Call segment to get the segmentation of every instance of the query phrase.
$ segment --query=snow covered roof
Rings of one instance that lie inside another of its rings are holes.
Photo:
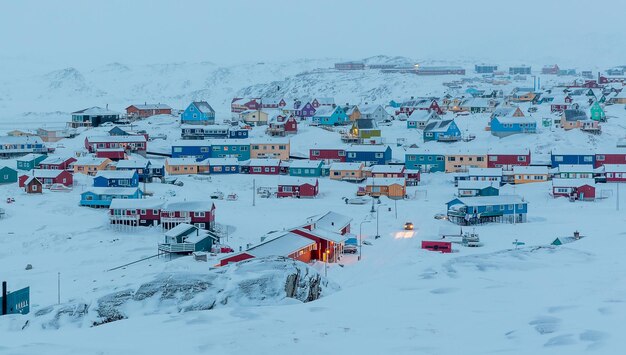
[[[43,144],[43,143],[42,139],[38,136],[0,136],[0,145],[4,145],[5,144],[9,145],[18,144]]]
[[[310,231],[306,229],[300,228],[298,230],[304,233],[308,234],[312,234],[323,239],[331,241],[335,243],[340,243],[345,242],[349,237],[336,232],[326,230],[322,228],[315,228]]]
[[[403,178],[367,178],[366,182],[364,183],[368,186],[381,186],[400,185],[405,186],[406,180]]]
[[[143,135],[125,135],[121,136],[97,136],[87,137],[87,141],[91,143],[97,143],[118,142],[122,143],[129,142],[146,142],[146,137]]]
[[[403,165],[375,165],[371,167],[371,172],[374,173],[402,173],[404,170],[405,166]]]
[[[446,132],[454,121],[455,120],[437,120],[439,121],[434,121],[429,123],[424,129],[424,131],[429,132]]]
[[[171,166],[176,165],[198,165],[196,158],[167,158],[166,160],[166,164]]]
[[[95,116],[108,115],[120,115],[120,113],[115,111],[109,110],[109,109],[96,106],[92,107],[77,111],[73,112],[72,111],[72,115],[76,114],[85,115]]]
[[[70,164],[73,166],[85,166],[83,165],[90,166],[98,166],[110,159],[106,158],[86,157],[80,157],[74,162]]]
[[[546,166],[514,166],[513,169],[513,173],[516,174],[520,174],[541,175],[547,175],[550,169]]]
[[[135,187],[90,187],[85,190],[85,192],[89,192],[93,193],[97,195],[108,195],[131,196],[136,194],[139,189]]]
[[[160,103],[156,104],[148,104],[132,105],[128,107],[134,107],[140,110],[144,110],[163,109],[168,109],[172,108],[165,104],[161,104]]]
[[[317,97],[316,99],[320,105],[330,105],[334,104],[335,101],[334,98],[330,97]]]
[[[587,120],[588,118],[587,114],[584,110],[574,109],[566,109],[568,110],[564,110],[563,114],[566,121],[578,121]]]
[[[626,172],[626,164],[604,164],[603,166],[604,172],[613,173],[622,173]]]
[[[461,203],[467,206],[483,206],[496,205],[515,204],[528,203],[521,196],[517,195],[501,195],[497,196],[483,196],[464,198],[458,198]]]
[[[593,173],[594,168],[593,165],[589,164],[581,165],[583,164],[559,164],[559,166],[555,169],[560,173]]]
[[[295,160],[290,163],[290,168],[318,168],[322,162],[323,161],[315,160]]]
[[[376,122],[372,119],[358,119],[354,121],[354,125],[359,129],[361,130],[365,129],[377,129],[377,127]]]
[[[121,168],[123,169],[142,168],[146,168],[150,162],[149,160],[145,159],[130,159],[128,160],[120,160],[115,164],[117,169]]]
[[[282,186],[280,185],[293,186],[300,186],[306,184],[308,184],[314,186],[317,184],[318,180],[315,178],[292,177],[290,176],[282,176],[284,177],[280,177],[277,185]]]
[[[202,113],[214,114],[215,112],[211,105],[209,104],[205,101],[200,101],[198,102],[193,102],[193,105]]]
[[[50,169],[34,169],[32,172],[32,176],[34,176],[40,178],[55,178],[65,171],[66,170]]]
[[[469,169],[468,167],[468,175],[471,176],[484,176],[501,177],[502,175],[502,168],[474,168],[470,167]]]
[[[371,104],[367,105],[362,105],[358,107],[360,112],[364,115],[373,114],[380,108],[382,108],[382,106],[380,105]]]
[[[155,198],[139,199],[121,199],[115,198],[111,200],[110,209],[150,209],[152,210],[159,209],[163,206],[165,202],[163,200]]]
[[[579,186],[587,185],[595,187],[595,180],[593,179],[566,179],[556,178],[551,181],[553,182],[552,183],[553,187],[581,187]]]
[[[353,145],[345,149],[348,152],[386,152],[386,151],[389,147],[386,145]]]
[[[492,100],[487,98],[469,98],[462,103],[461,106],[466,107],[472,107],[487,108],[491,107],[491,104]]]
[[[483,189],[487,187],[493,187],[497,189],[501,188],[500,187],[498,182],[490,181],[483,181],[463,180],[459,180],[457,186],[459,190],[464,189],[471,189],[473,190],[478,189]]]
[[[288,145],[291,141],[287,138],[280,138],[262,137],[258,137],[260,138],[255,138],[250,140],[250,144],[281,144]]]
[[[208,164],[210,166],[217,166],[234,165],[236,166],[240,164],[239,163],[238,159],[234,158],[208,158],[203,161],[203,162]]]
[[[337,109],[331,106],[321,106],[316,109],[314,117],[330,117],[333,113]]]
[[[136,173],[136,171],[132,170],[102,170],[97,172],[97,173],[94,178],[101,177],[102,177],[106,179],[131,179]]]
[[[45,155],[41,154],[39,154],[29,153],[17,159],[17,161],[30,161],[41,157]]]
[[[333,211],[329,211],[321,217],[315,221],[315,227],[323,229],[330,231],[339,231],[350,224],[353,218],[335,212]]]
[[[191,230],[195,230],[199,229],[195,226],[190,224],[185,223],[181,223],[166,232],[163,234],[167,237],[174,238],[180,236],[181,234],[185,234]]]
[[[173,202],[169,202],[163,207],[163,211],[177,211],[198,212],[206,212],[212,210],[213,206],[213,202],[209,200],[205,201],[187,201]]]
[[[359,170],[363,167],[363,163],[353,163],[339,162],[335,162],[330,165],[330,170]]]
[[[250,159],[248,165],[251,166],[280,166],[281,160],[279,159],[262,159],[252,158],[254,159]]]
[[[287,256],[302,249],[315,245],[315,242],[311,239],[306,238],[291,232],[287,232],[278,236],[278,237],[266,241],[245,251],[245,253],[258,257],[275,256]]]
[[[425,122],[431,119],[439,119],[440,117],[435,111],[427,110],[414,110],[408,118],[407,120],[409,121],[416,122]]]

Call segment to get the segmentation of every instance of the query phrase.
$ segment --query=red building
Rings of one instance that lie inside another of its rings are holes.
[[[111,136],[89,137],[85,137],[85,147],[89,152],[94,153],[100,149],[105,149],[122,148],[125,150],[130,152],[145,153],[147,149],[147,138],[143,135],[124,135],[120,136]]]
[[[371,167],[371,178],[405,178],[405,170],[406,170],[404,165],[375,165]]]
[[[330,149],[316,148],[311,148],[309,158],[311,160],[322,160],[328,162],[346,162],[346,152],[344,149],[328,148]]]
[[[317,196],[319,192],[319,184],[318,179],[296,178],[284,177],[278,184],[278,188],[277,197],[291,197],[302,198],[300,197],[309,198],[313,198]]]
[[[73,157],[53,157],[49,156],[39,163],[38,169],[51,170],[69,170],[70,163],[72,163],[78,160]]]
[[[220,260],[220,266],[224,266],[230,263],[234,263],[254,258],[276,256],[280,256],[289,258],[307,263],[312,260],[312,256],[316,244],[313,240],[291,232],[280,232],[276,237],[271,236],[260,244],[249,248],[245,251],[227,257]]]
[[[420,170],[406,169],[405,170],[405,174],[406,186],[417,186],[419,183],[421,179],[421,174]]]
[[[61,184],[67,187],[71,187],[73,184],[73,174],[66,170],[54,170],[34,169],[27,175],[23,175],[19,177],[19,186],[24,187],[27,180],[31,177],[35,177],[40,181],[44,188],[50,188],[51,185],[56,184]]]
[[[125,148],[112,148],[110,149],[98,149],[95,154],[97,158],[107,158],[113,161],[123,160],[126,159],[126,153],[124,149]]]
[[[192,224],[199,228],[209,230],[213,230],[215,221],[215,205],[210,201],[186,201],[184,202],[171,202],[166,204],[160,211],[160,221],[164,229],[171,229],[182,223]]]
[[[429,241],[422,241],[421,246],[422,249],[444,253],[451,253],[452,251],[452,244],[451,242]]]
[[[626,82],[626,77],[620,76],[613,76],[607,77],[599,74],[598,77],[598,82],[599,84],[616,83],[622,83],[622,84]]]
[[[616,152],[609,153],[596,154],[595,164],[594,168],[597,168],[606,164],[626,164],[626,152],[622,153]]]
[[[586,179],[556,178],[552,180],[552,193],[553,197],[566,197],[572,200],[592,201],[595,200],[596,192],[596,188],[594,179]]]
[[[292,233],[302,236],[315,242],[316,246],[312,252],[311,258],[314,260],[318,260],[326,262],[336,262],[342,254],[345,240],[347,239],[346,236],[338,233],[332,232],[317,228],[310,230],[302,228],[291,229]]]
[[[603,167],[603,175],[608,183],[613,182],[626,182],[626,164],[605,164]]]
[[[133,117],[144,118],[156,115],[165,114],[172,115],[172,109],[168,105],[162,104],[148,104],[146,103],[142,105],[132,105],[126,108],[126,112],[129,117]]]
[[[487,168],[501,168],[504,170],[512,170],[514,166],[526,166],[530,165],[531,157],[530,149],[517,152],[510,152],[502,154],[491,152],[487,154]]]
[[[231,102],[231,113],[240,113],[247,110],[253,110],[257,111],[262,109],[261,98],[234,98]]]
[[[558,65],[554,64],[555,65],[548,66],[544,66],[542,69],[542,74],[549,75],[556,75],[559,73],[559,69]]]
[[[122,199],[116,198],[113,199],[109,208],[109,219],[111,224],[116,224],[134,226],[154,226],[160,223],[161,210],[164,203],[164,201],[159,199]]]
[[[25,192],[29,194],[35,193],[39,193],[39,194],[43,192],[43,188],[42,184],[36,177],[30,176],[31,177],[27,177],[23,182],[20,178],[20,183],[24,183],[20,186],[25,188]]]
[[[247,166],[241,166],[241,168],[244,173],[264,175],[277,175],[281,173],[281,163],[280,159],[250,159]]]
[[[298,129],[298,124],[296,119],[292,114],[288,117],[284,115],[280,115],[272,119],[268,122],[268,126],[267,133],[272,136],[283,136],[292,134],[296,134]]]

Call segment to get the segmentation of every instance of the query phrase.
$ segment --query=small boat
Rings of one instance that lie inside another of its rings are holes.
[[[218,199],[220,200],[224,199],[224,194],[220,191],[214,191],[210,196],[211,199]]]
[[[229,201],[234,201],[238,200],[238,195],[234,193],[230,193],[232,194],[227,195],[227,198],[225,198]]]
[[[72,188],[59,183],[55,183],[50,186],[50,191],[61,192],[68,192],[72,190]]]

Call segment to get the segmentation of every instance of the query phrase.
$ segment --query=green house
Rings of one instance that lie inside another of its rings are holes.
[[[0,166],[0,184],[6,184],[13,183],[17,182],[17,172],[16,170],[6,166]]]
[[[590,118],[593,120],[601,122],[605,122],[606,120],[606,116],[605,112],[601,106],[600,105],[598,101],[596,101],[591,105],[590,110]]]
[[[25,170],[27,171],[32,170],[36,168],[38,164],[46,158],[46,155],[30,153],[18,159],[17,160],[17,169],[21,170]]]
[[[372,119],[358,119],[354,121],[351,130],[351,134],[355,137],[363,139],[367,139],[377,137],[381,137],[381,130],[377,127],[376,122]]]
[[[289,167],[289,176],[312,177],[318,177],[323,176],[322,165],[323,167],[323,161],[311,160],[296,160],[291,163]]]

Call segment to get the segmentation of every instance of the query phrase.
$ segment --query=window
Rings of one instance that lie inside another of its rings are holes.
[[[203,147],[199,150],[203,153],[207,153],[209,151],[208,147]]]
[[[442,156],[437,156],[436,159],[436,161],[444,161],[444,157]]]
[[[174,147],[173,149],[174,153],[182,153],[182,147]]]
[[[384,154],[383,156],[383,153],[375,153],[375,158],[383,158]]]
[[[194,212],[194,217],[204,218],[205,216],[205,212],[201,211],[203,212]]]
[[[447,156],[448,161],[455,161],[456,159],[457,158],[453,156],[449,156],[448,158]]]
[[[200,229],[205,229],[205,223],[195,223],[194,226]]]
[[[352,153],[348,153],[348,157],[351,158],[356,158],[356,153],[350,152]]]
[[[586,162],[591,162],[593,161],[593,157],[591,156],[585,156],[584,158],[583,156],[583,161]]]
[[[524,205],[522,204],[518,204],[517,207],[517,209],[523,209],[524,207]]]
[[[493,162],[498,161],[498,156],[492,155],[493,156],[489,156],[489,161]]]
[[[214,146],[212,147],[214,151],[221,151],[221,147],[219,146]]]
[[[481,162],[484,161],[484,157],[477,157],[476,160],[477,161]],[[470,160],[471,162],[471,157]]]
[[[318,150],[313,150],[312,152],[312,156],[318,156],[320,155],[320,151]]]
[[[605,159],[605,155],[597,155],[596,158],[597,161],[604,161]]]
[[[253,167],[253,172],[258,173],[260,173],[262,171],[261,167]]]
[[[554,158],[556,162],[563,162],[563,156],[555,156]]]
[[[140,210],[140,215],[146,215],[146,211],[147,210],[144,209]]]
[[[283,192],[292,192],[292,186],[283,186],[282,188]]]
[[[153,215],[158,215],[158,213],[159,215],[158,210],[152,210]]]
[[[526,160],[526,156],[518,156],[517,159],[518,162],[525,162]]]

